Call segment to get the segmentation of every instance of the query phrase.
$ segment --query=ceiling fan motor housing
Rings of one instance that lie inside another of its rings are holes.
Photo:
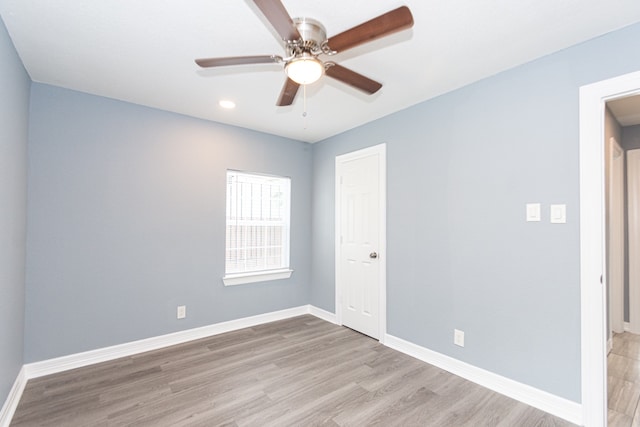
[[[291,54],[306,52],[316,55],[322,52],[322,45],[327,40],[325,27],[318,21],[310,18],[294,18],[293,21],[302,39],[302,44],[300,44],[298,40],[291,40],[287,42],[288,47],[292,50]]]

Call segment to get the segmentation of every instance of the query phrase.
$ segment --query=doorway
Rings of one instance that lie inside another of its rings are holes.
[[[338,324],[343,325],[383,342],[386,331],[386,144],[378,145],[336,157],[336,213],[335,222],[336,234],[335,239],[336,267],[336,315]]]
[[[606,259],[605,234],[606,226],[605,219],[604,122],[605,102],[640,94],[640,71],[592,84],[580,88],[580,271],[581,293],[581,362],[583,424],[590,426],[607,425],[607,383],[606,350],[607,325],[606,312]]]

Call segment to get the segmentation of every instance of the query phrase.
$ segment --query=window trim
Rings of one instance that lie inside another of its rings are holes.
[[[286,239],[287,243],[284,249],[284,255],[286,259],[286,264],[280,268],[267,270],[251,271],[247,271],[231,273],[226,273],[226,264],[224,275],[222,279],[224,286],[230,286],[285,279],[290,278],[293,271],[290,264],[291,260],[290,258],[291,240],[290,232],[291,222],[291,178],[286,176],[243,171],[234,169],[228,169],[226,174],[227,178],[227,189],[228,187],[228,177],[230,172],[239,174],[268,177],[288,179],[288,207],[286,215],[287,228],[286,235]],[[228,226],[227,219],[225,219],[225,228]],[[224,209],[228,209],[227,205]],[[225,253],[227,249],[225,246]]]
[[[275,280],[286,279],[290,278],[293,270],[289,268],[285,269],[269,270],[254,272],[240,273],[236,273],[225,275],[222,279],[225,286],[230,286]]]

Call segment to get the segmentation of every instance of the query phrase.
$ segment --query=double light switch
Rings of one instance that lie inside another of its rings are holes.
[[[550,223],[566,223],[566,204],[556,204],[554,205],[550,205]],[[531,222],[541,222],[541,203],[530,203],[526,205],[526,221]]]

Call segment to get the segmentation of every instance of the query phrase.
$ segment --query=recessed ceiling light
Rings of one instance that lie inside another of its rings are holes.
[[[220,102],[219,100],[219,105],[223,108],[228,109],[232,109],[236,107],[236,106],[235,102],[228,100],[221,100]]]

